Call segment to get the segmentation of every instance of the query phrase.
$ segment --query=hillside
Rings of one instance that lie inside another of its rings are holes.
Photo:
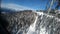
[[[35,13],[30,10],[31,11],[26,10],[24,11],[17,12],[7,13],[2,13],[0,14],[1,16],[1,21],[4,20],[8,22],[7,23],[10,25],[7,25],[7,28],[6,26],[6,24],[4,25],[5,22],[3,21],[4,28],[5,27],[8,29],[7,30],[12,33],[16,33],[18,30],[22,28],[22,30],[25,28],[27,28],[31,25],[30,24],[34,23],[35,19],[36,13]],[[13,32],[14,29],[15,32]],[[26,26],[27,27],[25,27],[25,26]],[[16,27],[17,27],[17,28],[16,29]]]

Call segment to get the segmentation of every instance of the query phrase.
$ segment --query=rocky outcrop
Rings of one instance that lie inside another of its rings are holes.
[[[7,13],[1,13],[1,17],[5,20],[7,21],[8,25],[6,28],[7,28],[7,30],[13,34],[17,34],[16,33],[20,28],[22,30],[29,27],[30,25],[30,24],[34,23],[34,21],[36,17],[35,17],[37,14],[33,12],[30,10],[31,11],[26,10],[24,11],[17,12]]]
[[[1,17],[1,23],[5,29],[8,30],[8,32],[10,32],[11,34],[30,34],[32,32],[32,34],[34,33],[34,34],[38,34],[38,33],[45,34],[45,33],[48,33],[48,34],[60,34],[60,14],[56,16],[56,14],[53,12],[50,13],[50,14],[47,14],[46,12],[33,12],[31,10],[24,10],[24,11],[20,11],[20,12],[17,11],[17,12],[3,12],[0,14],[0,17]],[[38,17],[36,18],[36,17]],[[31,29],[31,28],[33,28]],[[44,32],[46,32],[44,33]],[[58,17],[59,16],[59,17]],[[31,27],[30,26],[31,26]],[[31,31],[31,32],[30,32]]]

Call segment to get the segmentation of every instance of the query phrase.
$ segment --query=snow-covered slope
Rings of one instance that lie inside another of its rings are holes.
[[[59,33],[60,34],[60,18],[56,17],[57,16],[50,15],[46,13],[40,12],[35,12],[39,15],[38,16],[36,23],[34,22],[32,26],[31,24],[27,33],[28,34],[58,34]],[[34,26],[34,24],[35,24],[35,25]]]

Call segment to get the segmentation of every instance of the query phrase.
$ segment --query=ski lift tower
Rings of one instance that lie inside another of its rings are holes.
[[[54,10],[54,13],[56,14],[54,14],[57,18],[59,14],[60,16],[60,10],[57,9],[60,7],[60,0],[48,0],[46,7],[47,11],[47,14],[50,14],[52,7],[56,1],[58,1],[57,5]],[[48,5],[49,2],[51,4]],[[52,2],[50,2],[50,1],[51,1]]]
[[[57,0],[51,0],[51,3],[50,0],[47,2],[50,3],[49,8],[47,3],[46,7],[48,12],[48,14],[49,14],[51,10],[53,5],[56,1]]]

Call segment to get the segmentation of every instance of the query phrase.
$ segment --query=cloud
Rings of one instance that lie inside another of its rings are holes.
[[[16,10],[20,11],[18,10],[36,10],[28,7],[26,7],[21,5],[10,3],[4,4],[6,3],[2,3],[1,6],[2,8],[6,8]]]

